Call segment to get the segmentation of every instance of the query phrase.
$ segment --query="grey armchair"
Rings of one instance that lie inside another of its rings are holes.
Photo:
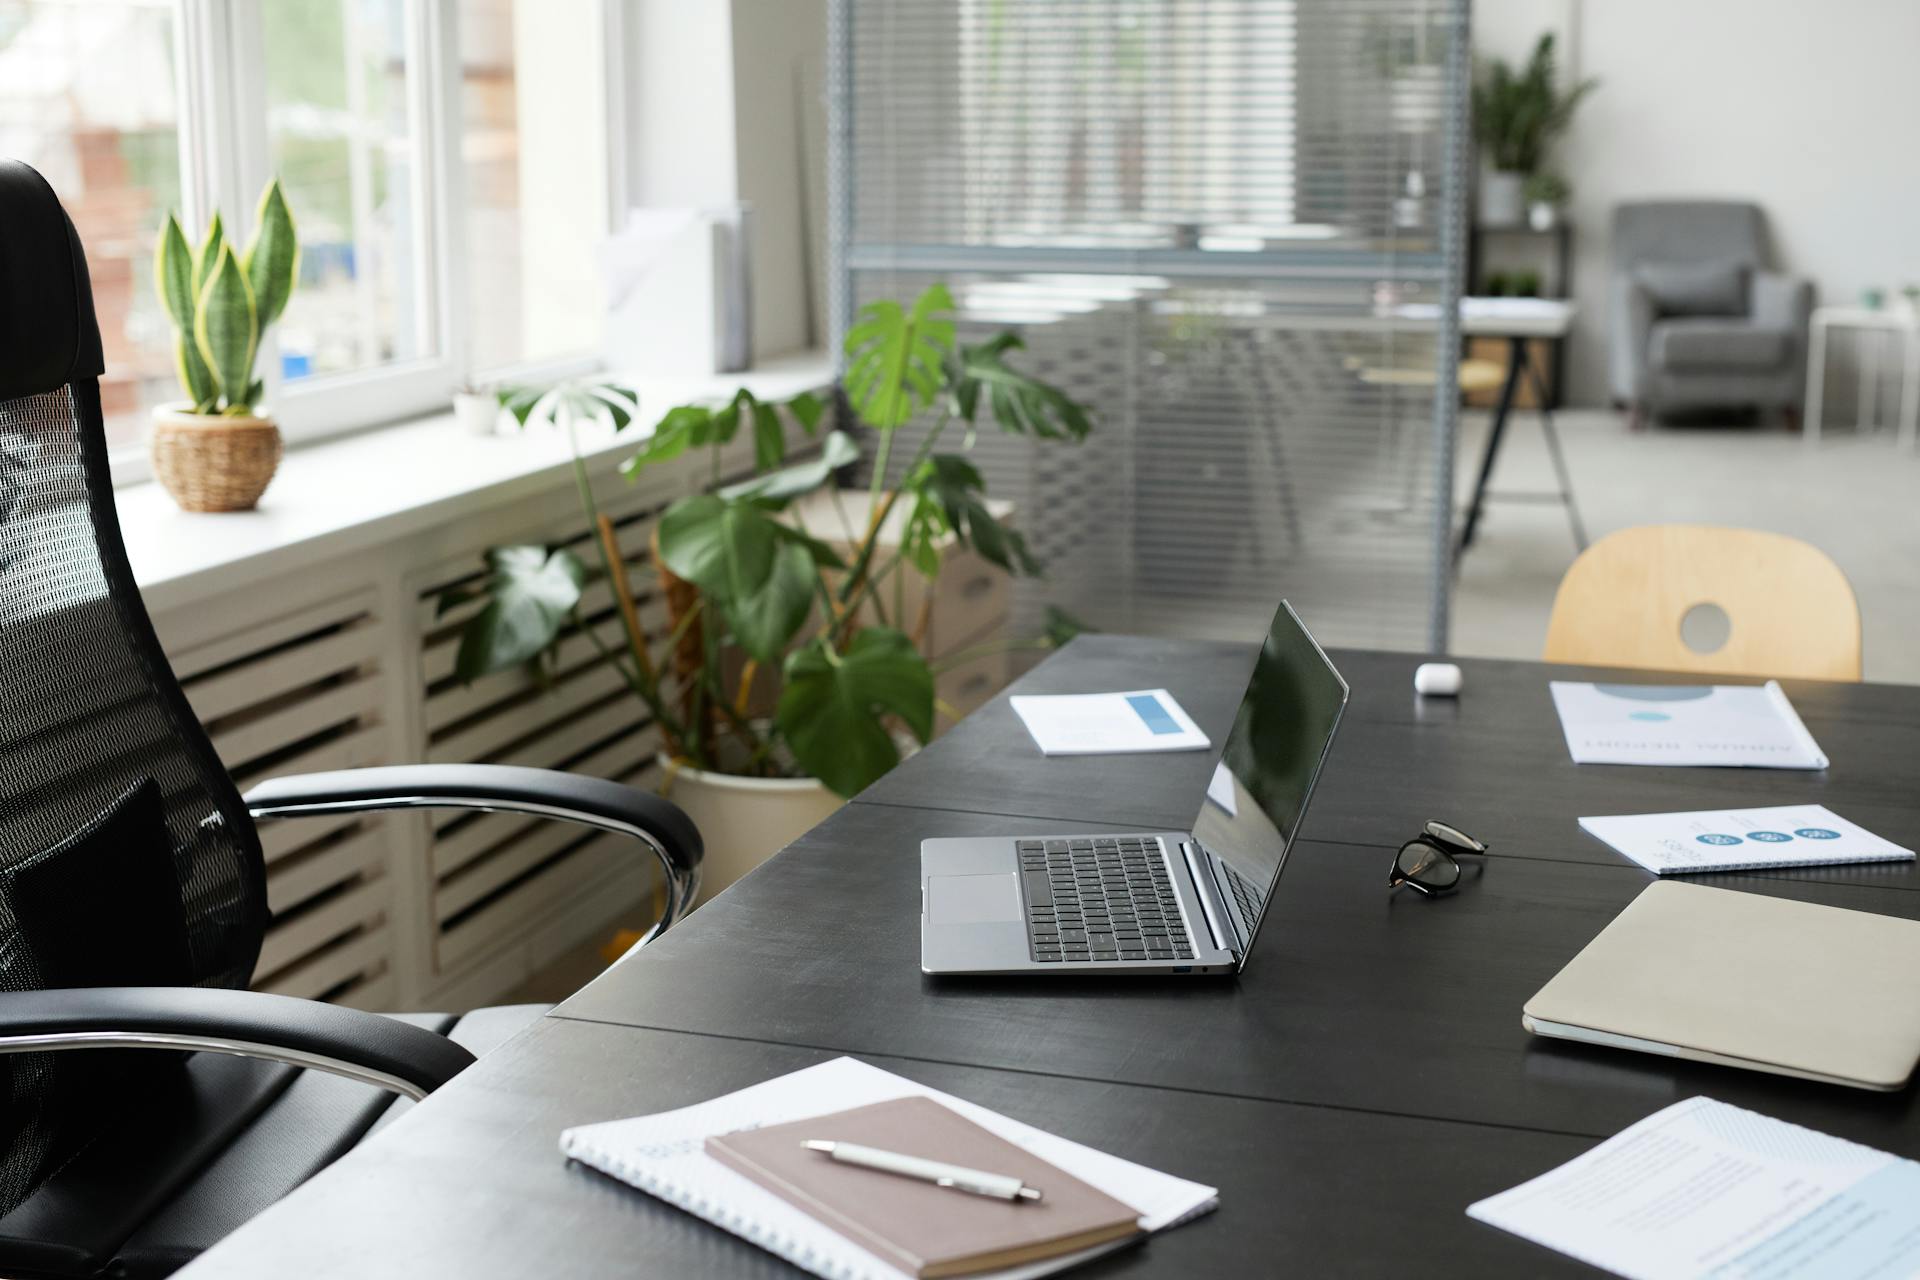
[[[1808,330],[1813,300],[1810,283],[1767,269],[1765,218],[1756,204],[1727,201],[1656,201],[1620,205],[1613,217],[1609,347],[1611,393],[1616,402],[1632,407],[1635,423],[1666,412],[1727,408],[1779,409],[1797,424],[1804,387]]]

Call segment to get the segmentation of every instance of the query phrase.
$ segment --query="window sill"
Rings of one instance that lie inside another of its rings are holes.
[[[245,513],[197,514],[182,512],[154,481],[132,485],[116,492],[119,519],[134,573],[150,610],[172,609],[294,572],[323,560],[373,549],[452,518],[499,506],[565,482],[571,459],[565,435],[549,428],[479,438],[463,434],[448,411],[371,432],[290,449],[258,509]],[[777,400],[831,385],[834,365],[830,355],[815,351],[776,357],[749,372],[683,380],[648,378],[626,380],[641,392],[643,421],[649,424],[672,405],[727,395],[742,384],[762,399]],[[646,438],[649,427],[637,426],[617,436],[603,428],[582,432],[582,452],[596,471],[604,470]]]

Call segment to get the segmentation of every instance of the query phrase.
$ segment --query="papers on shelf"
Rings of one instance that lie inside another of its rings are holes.
[[[1641,1280],[1764,1276],[1771,1280],[1840,1280],[1920,1274],[1920,1164],[1706,1098],[1696,1097],[1667,1107],[1555,1170],[1469,1207],[1469,1216],[1617,1274]]]
[[[1916,853],[1886,841],[1819,805],[1789,805],[1743,809],[1579,818],[1582,829],[1653,872],[1663,874],[1906,860],[1913,860]]]
[[[1552,681],[1549,686],[1574,763],[1687,766],[1737,766],[1824,770],[1829,763],[1776,681],[1760,686],[1676,686]]]
[[[1015,695],[1008,700],[1043,753],[1048,756],[1193,750],[1209,747],[1209,740],[1165,688],[1130,692],[1074,695]]]

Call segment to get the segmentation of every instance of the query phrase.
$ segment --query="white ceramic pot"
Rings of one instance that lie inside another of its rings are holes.
[[[1521,173],[1487,170],[1481,174],[1479,186],[1478,217],[1481,224],[1488,226],[1515,226],[1521,224],[1525,210],[1524,191],[1524,177]]]
[[[659,758],[667,780],[660,790],[690,816],[701,832],[705,849],[698,902],[705,902],[750,871],[841,807],[844,800],[815,779],[771,779],[740,777],[674,764],[663,756]]]
[[[466,434],[477,436],[490,436],[494,434],[499,414],[501,410],[498,399],[492,394],[461,392],[453,395],[453,410],[461,430]]]
[[[1557,209],[1553,204],[1543,201],[1536,201],[1529,205],[1527,217],[1529,225],[1534,231],[1544,233],[1552,230],[1557,222]]]

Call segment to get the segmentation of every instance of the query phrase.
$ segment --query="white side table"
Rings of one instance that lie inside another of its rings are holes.
[[[1859,371],[1860,382],[1858,430],[1879,428],[1883,360],[1897,341],[1902,352],[1902,375],[1896,413],[1898,447],[1911,452],[1916,442],[1916,426],[1920,424],[1920,316],[1907,309],[1872,310],[1858,307],[1823,306],[1815,308],[1811,316],[1805,433],[1809,446],[1818,444],[1823,424],[1823,404],[1828,335],[1832,328],[1860,329],[1868,339],[1862,343]]]

